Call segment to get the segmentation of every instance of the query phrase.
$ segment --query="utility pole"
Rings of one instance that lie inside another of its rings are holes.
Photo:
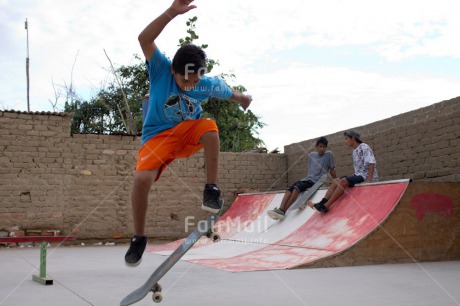
[[[27,17],[25,23],[25,27],[27,34],[27,49],[26,68],[27,86],[27,109],[29,113],[30,111],[30,94],[29,73],[29,43],[28,28],[28,24]]]

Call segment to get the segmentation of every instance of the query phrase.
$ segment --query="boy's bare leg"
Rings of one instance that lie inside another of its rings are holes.
[[[218,165],[220,149],[220,144],[219,137],[218,133],[214,131],[210,131],[203,134],[200,140],[204,147],[204,151],[206,167],[206,174],[207,178],[206,183],[209,184],[216,184],[217,182],[218,169]]]
[[[332,182],[331,186],[328,189],[324,197],[323,196],[323,200],[326,199],[330,199],[334,193],[340,183],[340,179],[334,179]],[[307,200],[307,205],[312,208],[314,207],[314,203],[310,200],[308,202]]]
[[[326,197],[328,200],[324,206],[327,208],[329,208],[336,200],[342,196],[345,190],[349,185],[347,180],[345,178],[341,178],[343,179],[340,179],[334,191],[330,197]]]
[[[145,221],[148,204],[148,197],[150,189],[159,172],[158,168],[153,170],[147,170],[136,172],[131,196],[134,228],[135,234],[130,243],[130,246],[125,256],[125,263],[129,266],[137,266],[141,261],[147,243],[147,239],[145,233]]]
[[[295,188],[294,188],[287,202],[279,208],[285,212],[289,209],[289,208],[295,201],[298,198],[299,194],[298,190]]]
[[[288,190],[286,190],[286,191],[281,202],[280,207],[281,210],[285,211],[284,208],[284,207],[288,201],[291,196],[292,192]]]
[[[331,186],[328,189],[328,190],[325,195],[324,198],[329,200],[332,196],[337,188],[340,184],[341,179],[334,179],[332,182]]]
[[[132,207],[135,236],[145,236],[145,220],[148,204],[148,197],[150,189],[154,181],[158,174],[159,168],[154,170],[150,170],[140,171],[135,174],[134,184],[133,189],[131,196]]]
[[[203,134],[200,140],[204,147],[204,151],[206,167],[206,174],[207,178],[205,187],[203,193],[203,202],[201,208],[205,210],[213,213],[217,213],[221,211],[222,207],[222,202],[220,189],[216,185],[217,181],[220,146],[219,137],[218,133],[214,131],[210,131]]]

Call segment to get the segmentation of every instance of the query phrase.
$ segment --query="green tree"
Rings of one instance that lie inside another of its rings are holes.
[[[126,124],[122,121],[126,120],[126,108],[124,103],[122,90],[116,82],[112,81],[106,88],[100,89],[94,97],[88,102],[82,102],[78,101],[72,105],[65,103],[65,111],[74,113],[71,132],[75,134],[82,133],[105,133],[110,134],[126,132]],[[149,84],[148,73],[145,65],[142,61],[139,56],[135,55],[135,59],[136,63],[128,66],[122,65],[115,69],[115,72],[122,83],[136,127],[138,131],[142,131],[142,116],[141,101],[149,91]]]
[[[107,127],[109,133],[125,131],[125,125],[123,122],[124,118],[127,118],[126,114],[127,110],[124,103],[122,103],[123,99],[122,89],[123,88],[125,94],[138,132],[142,130],[142,99],[149,93],[149,80],[147,68],[139,56],[135,55],[135,59],[136,63],[128,66],[123,65],[115,69],[115,72],[121,81],[122,87],[121,89],[116,82],[111,82],[107,87],[107,88],[98,92],[93,100],[101,101],[103,103],[110,109],[110,113],[113,120]]]
[[[85,101],[76,100],[71,104],[67,102],[65,104],[65,111],[70,112],[75,112],[71,124],[71,131],[73,134],[78,133],[86,134],[87,133],[104,133],[105,125],[104,123],[105,119],[109,117],[108,110],[105,105],[96,101],[89,102]]]

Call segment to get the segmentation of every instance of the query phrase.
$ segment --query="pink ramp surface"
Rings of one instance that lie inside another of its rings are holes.
[[[276,195],[275,192],[271,194],[259,194],[255,195],[238,197],[229,209],[219,220],[216,224],[216,227],[222,239],[229,239],[242,229],[239,225],[244,224],[251,224],[263,213]],[[185,239],[185,238],[173,242],[160,245],[147,246],[147,252],[171,252],[177,248]],[[194,249],[205,246],[213,243],[208,239],[203,237],[195,244]]]
[[[347,189],[347,193],[338,200],[328,214],[319,214],[310,209],[288,213],[283,221],[273,225],[268,226],[258,234],[265,238],[260,240],[256,247],[249,242],[232,238],[238,237],[238,229],[228,228],[238,223],[230,221],[239,217],[249,222],[265,217],[267,210],[279,205],[281,196],[271,198],[271,202],[267,204],[270,198],[268,194],[243,196],[237,199],[233,205],[222,218],[224,227],[228,232],[222,232],[223,239],[220,243],[199,245],[202,249],[198,258],[191,257],[188,261],[233,272],[292,268],[310,263],[336,255],[350,248],[366,237],[372,232],[388,217],[399,201],[407,187],[408,182],[399,183],[363,186]],[[232,253],[232,248],[236,248],[240,244],[246,244],[247,252],[241,252],[234,256],[215,255],[220,253],[214,249],[221,247],[220,254]],[[276,235],[280,232],[287,232],[286,236],[274,241],[266,238]],[[314,201],[323,196],[325,191],[318,191]],[[294,218],[298,218],[303,217],[302,223],[294,222]],[[288,228],[295,223],[297,228]],[[268,241],[265,245],[262,241]]]

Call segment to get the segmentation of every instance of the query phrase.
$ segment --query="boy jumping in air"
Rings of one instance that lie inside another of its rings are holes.
[[[218,129],[214,121],[210,119],[200,119],[202,112],[201,104],[210,98],[228,99],[238,102],[245,111],[252,101],[251,96],[232,90],[221,78],[204,76],[206,69],[206,54],[202,49],[194,45],[187,45],[180,48],[176,53],[172,61],[168,60],[160,51],[155,42],[157,38],[168,23],[178,15],[183,14],[197,7],[191,4],[194,0],[174,0],[172,4],[166,11],[151,22],[140,34],[138,39],[144,55],[149,74],[150,88],[149,108],[142,128],[142,145],[139,153],[131,198],[135,233],[125,257],[125,262],[129,265],[134,266],[139,264],[147,243],[145,228],[145,220],[148,204],[148,194],[153,183],[159,179],[162,172],[175,158],[187,158],[203,148],[206,166],[206,184],[204,188],[202,209],[216,213],[221,210],[220,191],[216,184],[220,144],[219,140]]]
[[[285,213],[296,200],[298,198],[299,194],[312,187],[322,176],[324,174],[329,172],[332,178],[335,179],[336,177],[334,159],[332,152],[326,151],[328,143],[328,140],[324,137],[320,137],[316,142],[315,151],[309,154],[308,163],[308,169],[307,176],[289,186],[286,191],[279,208],[276,208],[267,212],[270,217],[276,220],[280,219],[280,220],[284,219]]]
[[[353,187],[357,184],[364,182],[374,182],[378,181],[378,175],[376,165],[376,161],[372,149],[366,144],[361,141],[359,132],[353,130],[344,131],[344,141],[347,146],[353,149],[352,158],[353,156],[354,172],[354,176],[348,176],[333,180],[332,184],[329,188],[324,198],[320,202],[315,204],[310,201],[307,202],[310,207],[322,213],[327,213],[334,202],[343,195],[344,192],[347,187]]]

